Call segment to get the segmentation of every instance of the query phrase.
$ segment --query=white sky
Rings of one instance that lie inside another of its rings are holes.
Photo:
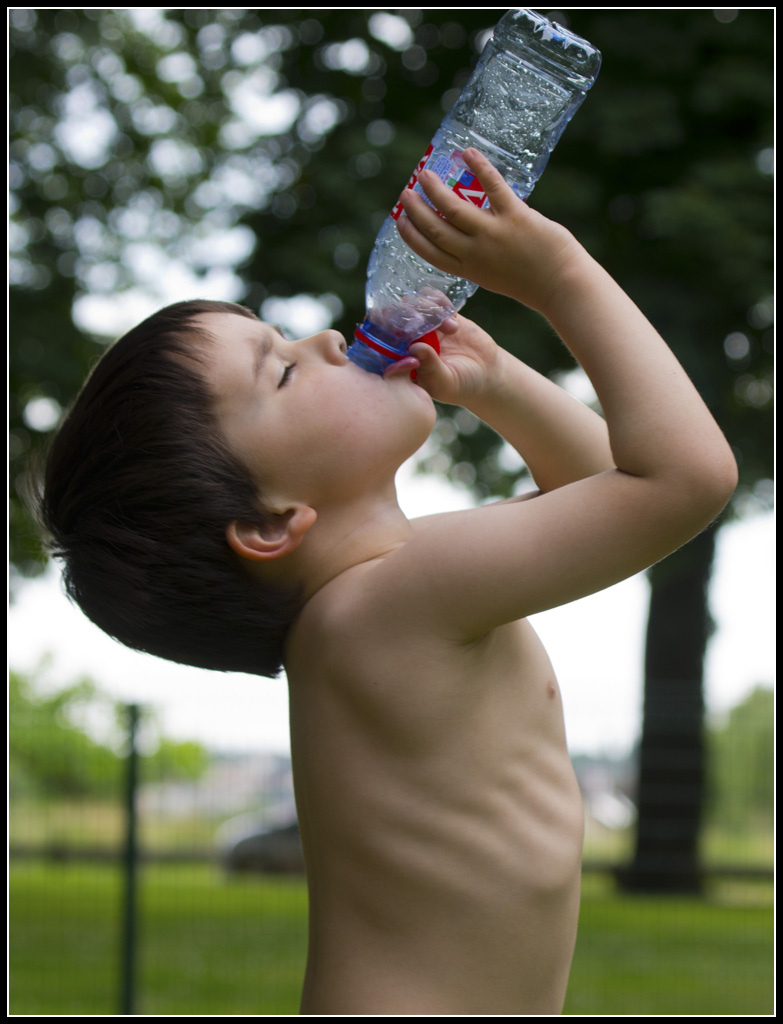
[[[43,676],[53,688],[65,687],[87,673],[110,695],[154,707],[165,733],[175,739],[196,739],[214,749],[288,751],[287,696],[285,682],[237,674],[212,673],[176,665],[126,649],[100,632],[64,596],[54,570],[43,579],[27,583],[9,613],[9,664],[14,670],[32,671],[47,652],[52,656]],[[642,657],[648,586],[643,574],[591,597],[531,618],[547,648],[562,687],[569,744],[573,753],[625,752],[639,733],[642,695]],[[774,558],[773,517],[769,513],[724,526],[719,535],[717,561],[709,598],[718,627],[709,649],[706,667],[707,709],[714,714],[731,707],[759,682],[770,686],[774,678]],[[398,477],[401,506],[409,516],[470,506],[471,499],[439,478],[414,475],[408,463]]]

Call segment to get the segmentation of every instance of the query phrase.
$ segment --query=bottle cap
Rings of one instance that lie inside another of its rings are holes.
[[[440,354],[440,343],[436,331],[430,331],[424,335],[413,340],[411,344],[425,343],[434,349],[437,354]]]

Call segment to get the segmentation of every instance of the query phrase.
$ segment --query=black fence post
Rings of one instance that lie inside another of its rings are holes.
[[[136,976],[137,912],[137,875],[138,855],[137,842],[136,795],[138,767],[138,757],[136,745],[136,737],[140,711],[138,705],[128,705],[128,751],[126,767],[126,787],[125,796],[126,818],[126,833],[123,860],[124,891],[122,921],[120,1015],[131,1015],[135,1014]]]

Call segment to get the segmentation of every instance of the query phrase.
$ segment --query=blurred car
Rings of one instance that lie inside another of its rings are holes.
[[[233,819],[223,825],[216,836],[221,866],[230,874],[244,872],[283,874],[304,874],[305,867],[299,828],[297,822],[281,827],[264,827],[256,817],[245,815],[238,819]]]

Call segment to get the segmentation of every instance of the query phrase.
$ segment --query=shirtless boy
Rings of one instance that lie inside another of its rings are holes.
[[[298,592],[282,650],[289,684],[294,773],[310,895],[309,957],[301,1009],[303,1014],[529,1015],[561,1012],[576,934],[583,816],[579,792],[566,749],[560,696],[549,659],[525,617],[608,587],[661,559],[704,529],[726,504],[737,482],[731,449],[672,353],[632,302],[568,232],[519,201],[485,157],[468,150],[464,157],[491,199],[488,212],[456,199],[433,175],[423,174],[420,183],[442,217],[413,192],[405,192],[399,229],[405,241],[429,262],[525,304],[545,316],[586,371],[602,404],[604,420],[495,344],[480,328],[458,315],[441,327],[441,355],[420,344],[382,379],[349,363],[343,338],[333,330],[293,343],[262,322],[226,309],[198,313],[190,346],[209,393],[210,413],[229,455],[249,474],[266,514],[231,514],[220,538],[251,592]],[[434,400],[464,406],[501,434],[524,457],[539,490],[531,497],[408,522],[396,502],[394,476],[401,463],[423,443],[435,422]],[[209,662],[180,643],[121,635],[126,642],[195,664]],[[224,622],[225,654],[212,657],[213,667],[235,667],[244,636]],[[49,498],[49,526],[57,538],[63,500]],[[62,470],[50,469],[51,491],[63,490]],[[191,357],[184,348],[168,364],[181,370]],[[215,611],[201,617],[200,632],[214,631]],[[68,563],[67,529],[60,527],[59,549]],[[72,431],[53,464],[76,445]],[[96,619],[105,610],[91,599]]]

